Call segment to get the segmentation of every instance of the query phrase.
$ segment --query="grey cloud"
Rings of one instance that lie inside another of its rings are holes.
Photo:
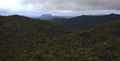
[[[48,11],[63,10],[70,10],[74,11],[89,10],[120,10],[120,0],[23,0],[22,4],[25,6],[30,5],[32,5],[32,9],[36,11]]]

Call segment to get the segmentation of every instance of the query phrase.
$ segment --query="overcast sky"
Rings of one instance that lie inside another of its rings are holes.
[[[3,12],[17,12],[32,13],[47,13],[62,14],[88,14],[97,13],[95,14],[104,13],[120,13],[119,10],[120,12],[120,0],[0,0],[0,13]]]

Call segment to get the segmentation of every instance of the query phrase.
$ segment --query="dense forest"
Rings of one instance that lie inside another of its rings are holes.
[[[120,20],[111,21],[100,24],[86,29],[82,29],[82,30],[64,27],[56,24],[50,21],[44,21],[37,19],[32,19],[30,18],[17,15],[14,15],[10,16],[0,16],[0,61],[120,61]]]

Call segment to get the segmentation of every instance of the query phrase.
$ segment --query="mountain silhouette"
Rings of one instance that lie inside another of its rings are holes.
[[[91,15],[87,15],[79,16],[74,18],[68,19],[60,18],[56,18],[52,20],[54,23],[67,27],[74,28],[86,28],[97,25],[98,24],[105,23],[106,22],[113,21],[119,19],[120,19],[120,15],[116,14],[110,14],[108,15],[99,16]]]
[[[38,19],[45,20],[52,20],[56,18],[62,18],[69,19],[75,17],[73,16],[62,16],[49,14],[44,14],[39,17],[35,17],[34,19]]]
[[[50,20],[54,18],[55,17],[50,14],[44,14],[39,17],[36,17],[36,19],[46,20]]]

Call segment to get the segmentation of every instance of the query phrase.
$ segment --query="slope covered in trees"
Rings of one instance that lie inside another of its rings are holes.
[[[119,45],[120,47],[120,20],[115,21],[98,25],[94,27],[88,29],[82,30],[76,30],[63,27],[57,25],[51,22],[47,21],[38,20],[16,15],[12,16],[10,16],[4,17],[5,16],[0,16],[0,61],[120,61],[120,50]]]
[[[73,18],[70,19],[58,18],[52,20],[54,23],[64,26],[72,28],[86,28],[90,27],[103,23],[116,20],[119,19],[120,19],[120,15],[116,14],[111,14],[107,15],[100,16],[90,15],[87,16],[87,15],[80,16]]]

